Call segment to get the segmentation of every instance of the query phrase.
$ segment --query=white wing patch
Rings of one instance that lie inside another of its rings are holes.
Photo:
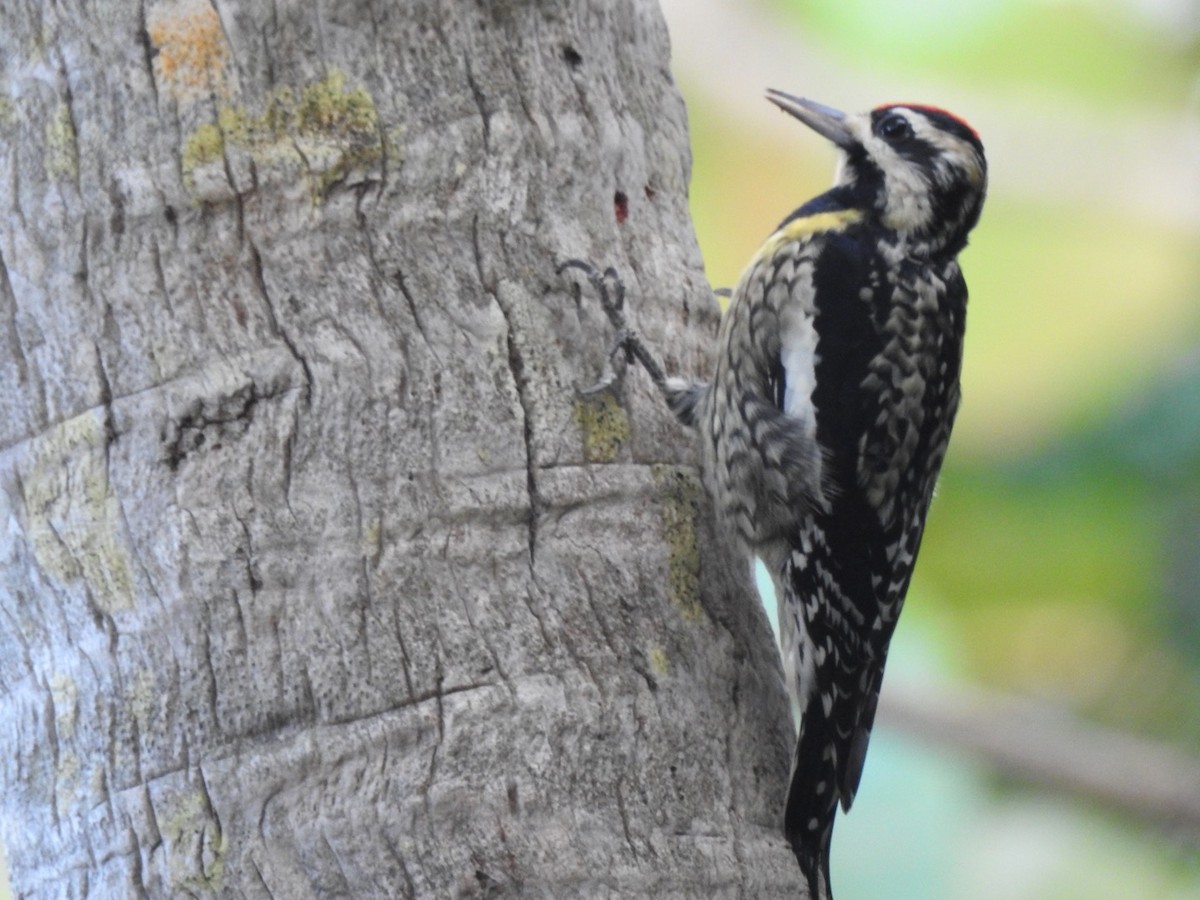
[[[790,301],[780,310],[781,342],[780,356],[785,375],[783,412],[803,423],[806,436],[815,437],[817,422],[812,397],[816,384],[815,368],[817,361],[818,334],[814,326],[812,264],[806,263],[798,266],[792,285]]]

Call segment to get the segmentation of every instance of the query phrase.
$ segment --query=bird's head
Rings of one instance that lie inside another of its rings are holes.
[[[843,153],[834,184],[848,191],[864,212],[888,229],[929,252],[955,254],[965,245],[968,233],[978,221],[986,191],[987,169],[983,148],[977,133],[960,119],[940,108],[911,104],[887,104],[866,113],[850,115],[800,97],[770,89],[768,99],[837,145]]]

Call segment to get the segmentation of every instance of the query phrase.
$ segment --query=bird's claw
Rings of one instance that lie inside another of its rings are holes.
[[[577,390],[581,396],[590,397],[622,385],[628,365],[632,360],[632,355],[629,349],[629,343],[633,334],[626,328],[618,331],[607,352],[600,378],[591,386]]]
[[[600,378],[591,386],[577,390],[581,396],[590,397],[604,392],[622,383],[626,369],[632,358],[629,345],[634,336],[626,324],[623,315],[625,287],[615,268],[609,267],[602,272],[583,260],[569,259],[558,266],[557,272],[561,274],[568,269],[575,269],[582,272],[599,298],[601,306],[616,331],[613,341],[608,349]]]
[[[655,383],[661,388],[664,378],[661,368],[644,347],[634,332],[628,327],[624,315],[625,287],[616,269],[610,266],[602,272],[588,262],[578,259],[568,259],[558,266],[557,271],[560,275],[569,268],[582,272],[597,295],[604,311],[615,331],[614,340],[608,351],[604,368],[600,380],[592,386],[579,392],[588,397],[620,384],[629,363],[636,359],[643,365]]]
[[[619,385],[623,378],[623,373],[619,374],[613,370],[611,366],[606,365],[599,380],[587,388],[576,388],[576,393],[582,398],[592,398],[608,391]]]
[[[582,272],[599,297],[601,305],[613,326],[620,331],[627,330],[623,315],[625,287],[616,269],[610,266],[601,273],[598,269],[586,261],[572,258],[559,265],[557,272],[561,275],[566,269],[575,269]],[[613,289],[609,290],[610,282]]]

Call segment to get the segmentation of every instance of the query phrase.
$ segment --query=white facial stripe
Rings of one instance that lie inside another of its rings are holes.
[[[886,225],[899,231],[918,230],[927,226],[933,217],[928,180],[922,170],[900,155],[885,141],[872,133],[870,113],[856,116],[859,134],[865,148],[884,175],[887,205],[883,212],[882,219]],[[915,130],[917,117],[908,109],[897,109],[898,113],[908,120]]]
[[[848,159],[844,152],[839,151],[838,155],[838,159],[833,182],[835,186],[848,186],[853,184],[857,178],[857,174],[847,166]]]

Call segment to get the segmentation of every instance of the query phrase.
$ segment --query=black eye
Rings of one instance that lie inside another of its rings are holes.
[[[877,134],[890,142],[898,142],[913,137],[913,131],[910,123],[905,117],[897,113],[891,113],[880,119],[876,127]]]

